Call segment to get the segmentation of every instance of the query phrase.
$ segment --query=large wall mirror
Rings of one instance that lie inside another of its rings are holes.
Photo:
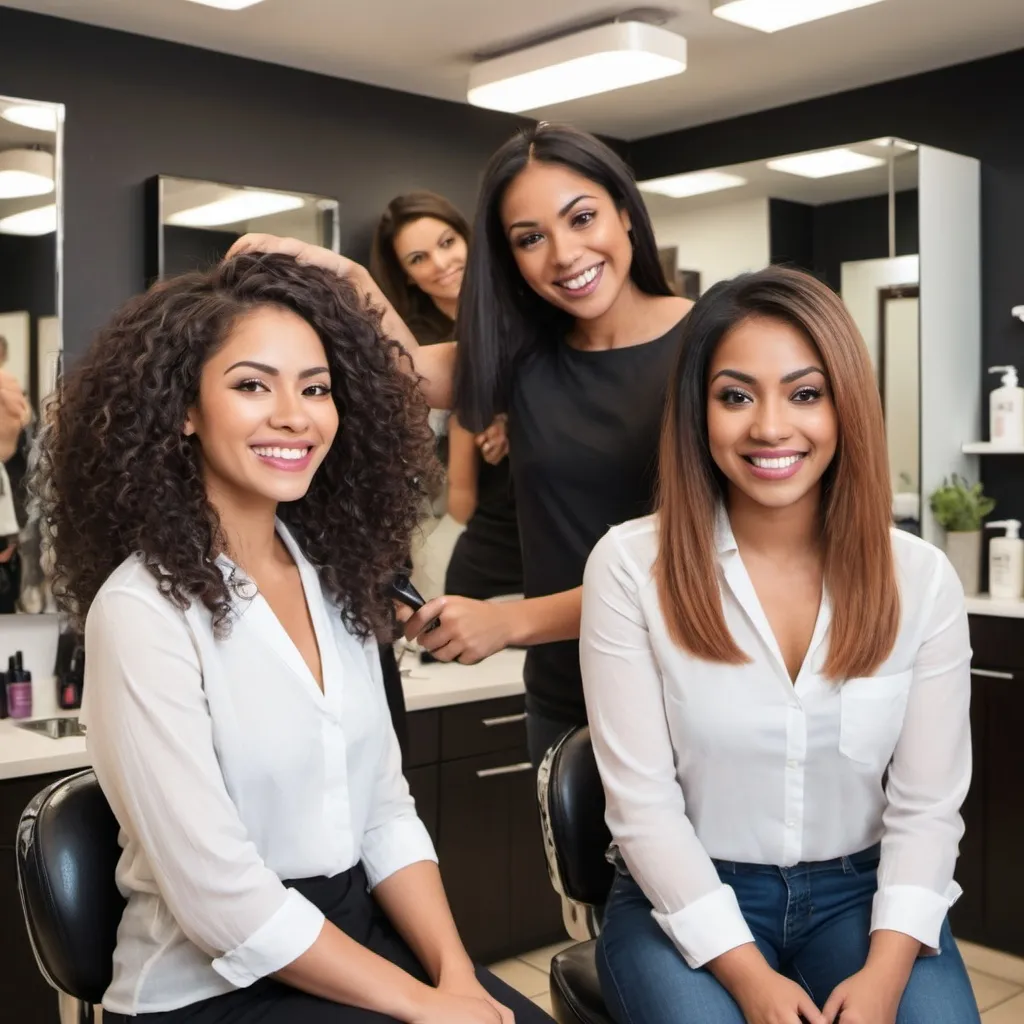
[[[640,183],[663,258],[680,293],[702,292],[719,280],[774,263],[794,265],[813,273],[841,294],[861,332],[874,365],[884,408],[893,492],[893,520],[900,527],[934,540],[935,528],[927,508],[927,494],[950,472],[965,470],[960,444],[975,435],[979,408],[980,292],[978,162],[897,138],[881,138],[810,152],[779,155],[756,161],[669,176]],[[951,390],[960,400],[950,408]]]
[[[17,379],[28,401],[29,413],[15,453],[3,466],[7,477],[0,498],[0,613],[53,611],[53,605],[45,585],[36,526],[28,520],[24,484],[28,453],[47,397],[53,389],[59,372],[61,347],[62,207],[62,145],[64,106],[25,98],[0,96],[0,365]]]
[[[256,232],[295,238],[339,251],[339,203],[335,200],[324,196],[160,175],[147,182],[147,279],[160,279],[212,265],[224,256],[234,241],[245,233]]]

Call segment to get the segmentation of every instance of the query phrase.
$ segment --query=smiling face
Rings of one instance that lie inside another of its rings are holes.
[[[442,303],[456,301],[462,284],[468,249],[466,239],[450,225],[434,217],[424,216],[406,224],[396,233],[393,244],[396,258],[409,280],[431,298]]]
[[[783,321],[756,316],[744,320],[721,339],[710,362],[707,401],[707,416],[710,451],[715,462],[728,481],[733,499],[738,493],[763,506],[782,509],[811,496],[817,501],[821,479],[835,456],[838,442],[838,420],[821,356],[802,331]]]
[[[188,410],[184,433],[197,437],[208,495],[237,502],[263,501],[277,503],[297,500],[305,495],[338,430],[339,416],[331,391],[331,381],[323,345],[313,328],[295,313],[279,307],[265,305],[237,320],[223,344],[203,366],[197,403]]]
[[[629,281],[632,256],[629,219],[603,187],[563,165],[532,161],[519,173],[506,190],[500,209],[501,220],[519,270],[529,287],[546,301],[579,319],[597,319],[609,310]]]

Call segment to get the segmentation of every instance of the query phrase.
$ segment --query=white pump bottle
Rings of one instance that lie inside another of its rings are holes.
[[[992,444],[1004,447],[1024,447],[1024,388],[1019,387],[1017,369],[1012,366],[997,366],[989,369],[989,373],[1002,373],[1001,386],[990,393],[990,440]]]
[[[1021,521],[1011,519],[986,523],[986,528],[1005,528],[1007,535],[993,538],[989,547],[989,593],[992,598],[1004,600],[1018,600],[1024,597],[1024,541],[1020,537]]]

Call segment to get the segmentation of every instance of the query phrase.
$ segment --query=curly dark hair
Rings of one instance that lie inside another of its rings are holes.
[[[40,439],[34,489],[47,543],[53,548],[53,596],[80,629],[103,581],[129,556],[138,553],[166,596],[182,610],[198,599],[210,610],[218,634],[228,631],[233,594],[242,580],[223,575],[215,560],[225,546],[218,518],[204,488],[197,440],[182,433],[187,409],[196,402],[202,369],[239,318],[266,304],[290,309],[313,327],[324,346],[341,427],[307,492],[300,500],[281,504],[278,513],[318,572],[327,593],[338,603],[347,626],[360,637],[383,636],[393,627],[387,584],[406,564],[413,535],[437,472],[426,408],[402,345],[383,336],[379,315],[349,283],[281,254],[243,254],[207,270],[172,279],[127,302],[60,384]]]

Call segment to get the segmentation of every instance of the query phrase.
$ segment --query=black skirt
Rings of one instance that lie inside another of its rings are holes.
[[[129,1017],[104,1011],[104,1024],[127,1024],[132,1020],[163,1024],[399,1024],[392,1018],[376,1012],[334,1003],[305,993],[265,977],[251,986],[171,1011]],[[358,866],[333,878],[317,878],[285,882],[317,906],[333,924],[355,941],[393,963],[428,985],[429,977],[367,889],[366,877],[362,868]],[[478,968],[477,976],[487,993],[514,1012],[516,1024],[554,1024],[544,1011],[485,970]]]

